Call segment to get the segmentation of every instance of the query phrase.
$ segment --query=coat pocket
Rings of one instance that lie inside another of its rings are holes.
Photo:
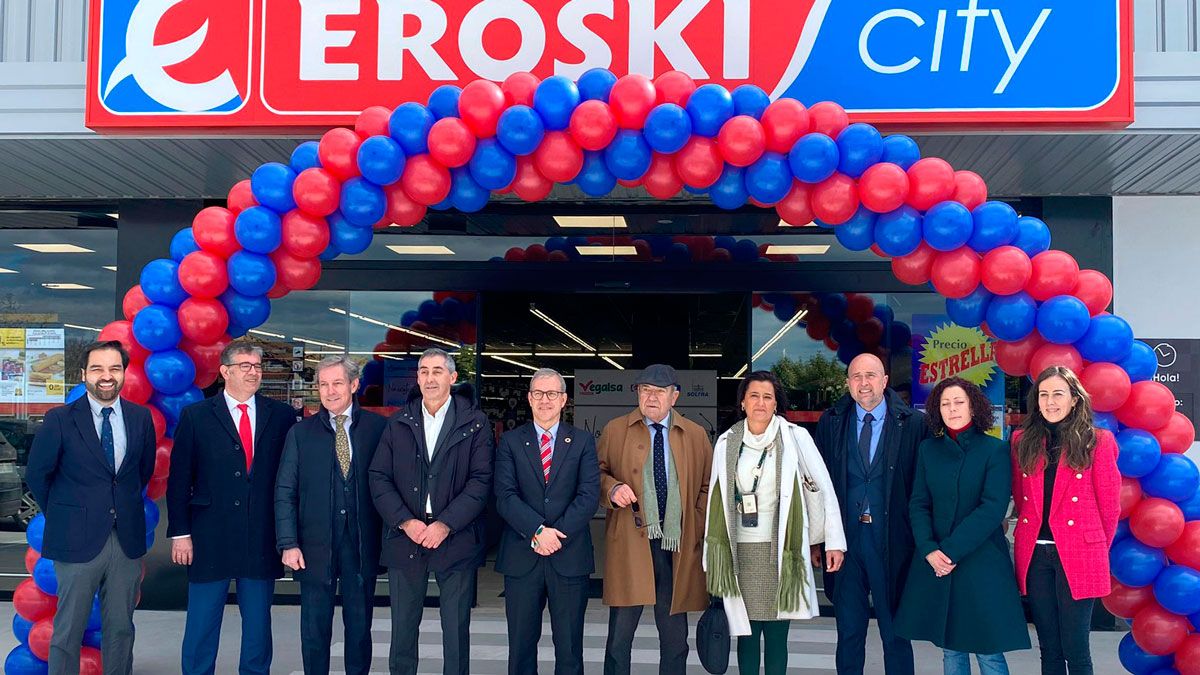
[[[1084,542],[1089,544],[1100,543],[1106,543],[1107,539],[1105,533],[1101,530],[1086,530],[1083,535]]]
[[[189,505],[193,507],[204,507],[211,506],[212,502],[211,496],[206,494],[199,495],[193,495],[189,501]]]

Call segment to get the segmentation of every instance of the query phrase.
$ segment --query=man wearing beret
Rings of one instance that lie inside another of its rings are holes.
[[[635,381],[639,408],[606,424],[599,442],[601,505],[607,509],[603,600],[610,608],[604,675],[627,675],[630,671],[632,641],[644,607],[653,605],[660,644],[659,673],[675,675],[685,672],[689,649],[687,612],[704,610],[709,603],[701,557],[710,470],[713,452],[711,442],[703,428],[672,410],[681,393],[674,368],[660,364],[648,366]]]

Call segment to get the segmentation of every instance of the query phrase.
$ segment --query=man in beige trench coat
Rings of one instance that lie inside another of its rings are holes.
[[[653,605],[660,644],[660,675],[685,673],[689,649],[687,612],[706,609],[709,599],[701,563],[709,477],[713,451],[708,435],[700,426],[672,410],[679,396],[679,386],[674,368],[659,364],[647,367],[635,382],[639,408],[606,424],[602,432],[598,449],[601,477],[601,503],[607,511],[603,600],[610,608],[604,675],[627,675],[630,671],[632,640],[644,606]]]

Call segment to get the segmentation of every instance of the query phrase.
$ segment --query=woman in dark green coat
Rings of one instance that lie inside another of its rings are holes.
[[[956,377],[937,384],[927,402],[926,419],[934,435],[920,445],[910,510],[916,550],[896,619],[896,633],[905,639],[929,641],[944,649],[945,675],[970,674],[969,654],[974,653],[983,675],[1009,673],[1002,652],[1030,648],[1030,642],[1007,544],[1001,527],[1011,496],[1011,461],[1006,443],[986,433],[993,423],[992,406],[978,386]]]

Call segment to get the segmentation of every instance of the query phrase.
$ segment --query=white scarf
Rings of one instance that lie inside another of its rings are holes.
[[[781,417],[775,414],[762,434],[753,434],[750,430],[747,422],[742,440],[742,444],[747,447],[757,451],[762,452],[778,438],[781,422]]]

